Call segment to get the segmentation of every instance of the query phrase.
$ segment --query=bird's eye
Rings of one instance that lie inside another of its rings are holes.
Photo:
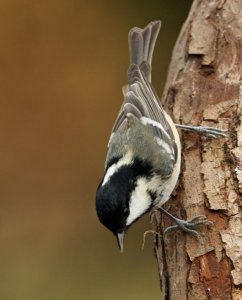
[[[128,208],[124,208],[123,213],[124,211],[124,215],[127,215],[129,211]]]

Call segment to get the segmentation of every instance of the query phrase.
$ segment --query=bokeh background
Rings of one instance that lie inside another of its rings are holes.
[[[149,217],[145,217],[133,226],[126,237],[124,254],[120,254],[114,237],[98,221],[95,210],[95,192],[102,175],[108,137],[122,101],[121,87],[126,81],[126,72],[129,60],[127,42],[128,30],[134,26],[145,26],[150,20],[161,19],[163,23],[154,54],[153,81],[160,95],[162,91],[173,45],[189,10],[192,1],[162,0],[157,1],[63,0],[1,0],[0,19],[0,207],[0,300],[15,300],[110,299],[160,299],[158,272],[153,252],[151,238],[147,239],[145,249],[141,251],[143,231],[150,229]]]

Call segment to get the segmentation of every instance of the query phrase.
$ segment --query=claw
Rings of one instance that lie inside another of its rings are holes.
[[[199,215],[194,217],[188,222],[196,222],[198,220],[206,220],[207,219],[206,216],[202,215]]]
[[[170,234],[171,233],[175,231],[176,230],[182,229],[181,230],[190,234],[191,234],[197,238],[201,235],[201,233],[195,230],[189,229],[188,227],[184,226],[174,225],[169,227],[164,230],[164,235]]]
[[[189,224],[191,224],[191,226],[204,225],[209,226],[213,225],[213,222],[209,221],[206,217],[207,216],[199,215],[201,216],[197,216],[193,218],[194,219],[188,221]]]
[[[198,130],[200,133],[205,135],[209,137],[215,138],[222,137],[226,137],[225,131],[226,132],[228,131],[226,130],[217,128],[202,126],[197,126]],[[194,127],[195,131],[197,130]]]

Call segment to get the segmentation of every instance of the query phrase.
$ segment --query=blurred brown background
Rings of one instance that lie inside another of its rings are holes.
[[[161,94],[173,45],[189,9],[191,1],[164,0],[154,1],[119,1],[45,0],[41,1],[27,0],[1,1],[0,18],[0,159],[0,300],[11,300],[114,299],[159,299],[159,283],[156,263],[153,254],[151,238],[147,238],[146,248],[141,252],[142,236],[144,231],[150,229],[149,218],[145,218],[133,226],[126,237],[124,255],[120,254],[114,237],[98,221],[95,210],[95,192],[102,175],[108,137],[122,101],[121,87],[125,83],[128,60],[127,33],[132,26],[145,26],[150,20],[161,19],[163,24],[154,54],[153,81],[159,94]]]

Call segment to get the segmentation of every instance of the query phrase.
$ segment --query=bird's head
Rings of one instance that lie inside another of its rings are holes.
[[[154,199],[149,190],[149,181],[151,177],[151,166],[140,159],[134,158],[130,164],[121,165],[117,162],[109,167],[106,171],[104,177],[97,190],[96,199],[96,209],[100,222],[110,230],[112,231],[117,238],[119,247],[123,252],[123,242],[125,233],[130,226],[148,211],[151,209]]]

